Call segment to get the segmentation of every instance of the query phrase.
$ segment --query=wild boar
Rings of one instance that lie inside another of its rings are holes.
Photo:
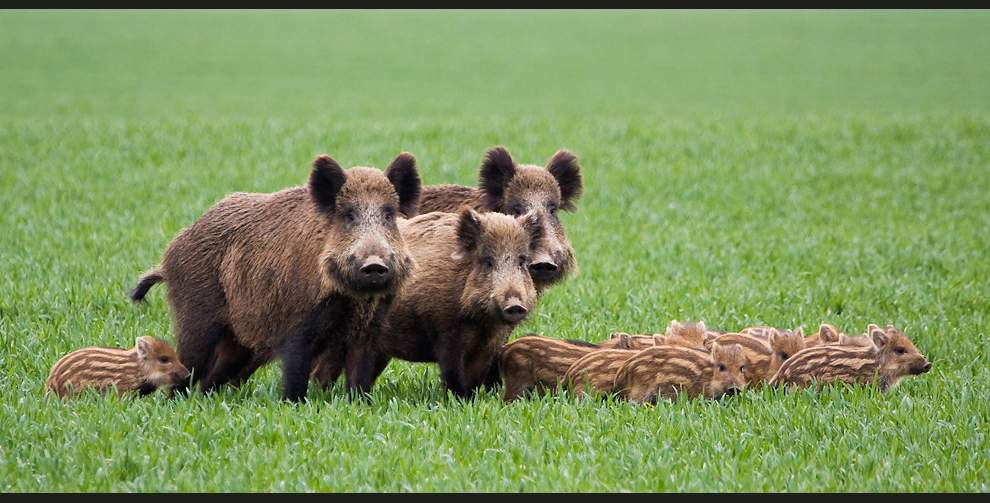
[[[825,385],[836,382],[852,384],[874,385],[883,393],[897,384],[905,377],[929,372],[932,365],[918,350],[904,333],[888,324],[884,329],[870,323],[867,333],[874,343],[869,346],[835,345],[825,345],[804,349],[786,361],[772,378],[770,384],[776,386],[793,386],[800,389],[816,385],[819,389]]]
[[[61,358],[52,368],[45,385],[46,393],[54,393],[64,400],[90,386],[103,394],[115,388],[119,396],[136,390],[142,397],[164,386],[181,386],[189,377],[189,371],[179,361],[174,348],[163,340],[149,336],[136,337],[135,346],[128,350],[110,347],[89,347],[74,351]]]
[[[539,295],[577,269],[575,254],[558,217],[558,210],[574,211],[583,190],[583,182],[577,157],[566,149],[557,150],[545,167],[525,164],[517,165],[505,147],[500,146],[488,150],[480,167],[478,188],[447,184],[423,187],[420,212],[456,212],[466,205],[480,212],[498,212],[517,217],[538,209],[545,213],[543,240],[535,249],[527,266]]]
[[[641,351],[623,363],[616,372],[613,387],[618,397],[637,403],[656,403],[658,397],[671,399],[681,395],[690,398],[702,397],[712,399],[734,394],[745,387],[744,369],[747,362],[744,352],[737,344],[721,344],[716,342],[711,345],[711,352],[680,346],[658,346]]]
[[[174,238],[163,255],[159,266],[143,276],[130,297],[138,302],[156,282],[167,281],[167,294],[176,318],[177,346],[180,360],[192,373],[191,385],[198,381],[204,392],[229,382],[239,385],[259,367],[278,357],[283,365],[283,396],[290,401],[304,401],[314,354],[329,353],[347,362],[347,384],[351,393],[370,391],[374,378],[374,356],[388,305],[410,276],[415,265],[398,230],[397,217],[416,215],[421,183],[413,155],[403,152],[383,171],[363,166],[345,170],[329,156],[319,155],[313,162],[308,184],[268,194],[236,193],[227,196]]]
[[[492,386],[491,375],[497,375],[496,354],[506,344],[513,329],[526,318],[536,303],[536,292],[527,268],[534,244],[541,240],[544,227],[540,214],[533,212],[517,218],[498,213],[479,213],[465,206],[459,213],[433,212],[400,222],[400,229],[418,266],[416,273],[392,304],[376,358],[375,377],[379,375],[393,358],[414,362],[438,362],[441,379],[449,390],[459,397],[470,397],[480,386]],[[340,362],[321,361],[312,378],[326,386],[340,373]]]
[[[503,381],[503,401],[509,402],[534,391],[540,395],[557,390],[558,384],[563,383],[568,368],[580,358],[589,353],[601,349],[596,344],[575,340],[565,340],[533,334],[529,334],[507,343],[499,353],[497,358],[499,371]]]

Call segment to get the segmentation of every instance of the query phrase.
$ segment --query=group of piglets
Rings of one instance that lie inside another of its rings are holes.
[[[69,354],[54,366],[46,387],[60,396],[85,387],[147,393],[162,385],[185,392],[197,385],[203,393],[227,384],[240,385],[262,366],[276,359],[282,362],[284,398],[293,401],[304,401],[310,380],[325,389],[344,374],[348,390],[357,396],[367,393],[393,357],[414,362],[437,362],[446,388],[461,398],[501,381],[494,358],[545,291],[577,268],[574,253],[558,217],[558,210],[573,211],[584,187],[577,157],[565,149],[555,153],[545,166],[517,164],[504,146],[490,149],[481,163],[478,188],[455,185],[422,186],[414,156],[404,151],[384,171],[361,166],[344,169],[326,154],[314,159],[308,184],[268,194],[233,192],[173,238],[157,266],[142,275],[130,298],[141,302],[153,285],[164,282],[175,319],[176,351],[159,339],[142,338],[135,349],[87,348]]]
[[[761,385],[804,388],[838,382],[876,386],[884,392],[905,377],[929,372],[931,365],[904,333],[889,325],[883,328],[870,323],[865,334],[850,337],[828,324],[822,324],[817,333],[805,336],[802,328],[789,330],[772,327],[749,327],[735,333],[707,328],[703,322],[681,324],[674,319],[663,334],[639,335],[618,332],[598,343],[560,339],[531,334],[516,339],[504,346],[497,359],[503,383],[503,400],[509,402],[531,393],[542,394],[566,390],[579,397],[607,395],[637,403],[656,403],[659,398],[674,399],[680,396],[716,399]]]
[[[363,397],[392,359],[438,363],[441,380],[452,394],[462,398],[502,381],[505,401],[566,385],[577,394],[612,393],[638,403],[681,394],[716,398],[762,382],[799,385],[875,377],[884,390],[904,376],[928,371],[931,365],[899,330],[871,325],[864,337],[851,338],[824,324],[815,336],[767,327],[752,327],[735,334],[706,329],[703,323],[670,325],[666,333],[650,336],[621,333],[597,344],[530,335],[508,342],[511,332],[528,316],[541,295],[577,268],[574,252],[557,216],[560,210],[573,211],[584,187],[577,157],[562,148],[544,166],[517,164],[503,146],[489,149],[480,167],[478,188],[455,185],[422,186],[414,155],[403,152],[384,170],[358,166],[346,170],[326,154],[314,159],[307,184],[271,193],[232,193],[171,240],[158,265],[142,275],[130,298],[139,303],[156,283],[165,282],[176,323],[176,350],[160,339],[139,336],[133,349],[85,348],[66,355],[52,369],[45,388],[63,398],[84,387],[147,394],[159,387],[186,392],[197,384],[202,393],[245,382],[258,368],[277,359],[282,363],[284,397],[292,402],[305,400],[310,381],[326,389],[343,374],[350,394]]]

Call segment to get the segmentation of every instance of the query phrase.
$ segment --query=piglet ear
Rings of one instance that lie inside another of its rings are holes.
[[[499,146],[487,150],[485,158],[481,165],[479,173],[479,188],[483,195],[484,211],[500,211],[504,203],[504,192],[510,180],[514,177],[516,169],[515,162],[505,147]]]
[[[881,348],[886,344],[889,340],[888,334],[882,329],[875,325],[871,324],[869,327],[869,331],[868,333],[873,342],[876,347]]]
[[[551,173],[557,181],[561,194],[561,209],[568,211],[572,211],[576,210],[575,201],[581,197],[583,190],[583,182],[577,157],[565,148],[557,151],[549,161],[545,169]]]
[[[400,201],[400,212],[408,218],[414,217],[418,212],[421,189],[421,181],[414,156],[407,152],[401,152],[386,169],[384,173],[395,188]]]
[[[147,336],[136,337],[135,345],[139,359],[146,359],[151,350],[151,338]]]
[[[819,341],[823,344],[833,343],[838,342],[839,338],[839,334],[837,330],[832,326],[828,324],[821,324],[819,332]]]
[[[321,210],[329,212],[335,211],[335,200],[346,179],[346,174],[339,164],[327,155],[320,155],[314,159],[309,180],[309,188],[311,196]]]
[[[472,251],[478,247],[480,243],[483,227],[480,216],[476,211],[469,207],[465,206],[460,212],[457,227],[457,235],[462,247],[466,251]]]

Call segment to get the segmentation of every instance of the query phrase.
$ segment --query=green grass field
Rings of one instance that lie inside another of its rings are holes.
[[[338,12],[6,11],[0,18],[0,491],[13,492],[675,492],[987,492],[990,470],[990,154],[990,12],[984,11],[567,11],[350,11]],[[325,392],[312,388],[303,406],[282,403],[279,364],[264,367],[243,387],[170,400],[160,393],[139,400],[86,393],[69,403],[43,399],[44,380],[55,361],[74,349],[93,345],[131,347],[140,334],[175,339],[164,287],[153,288],[144,306],[126,298],[141,272],[155,265],[171,238],[231,191],[269,192],[305,183],[313,157],[326,152],[344,165],[386,166],[403,149],[416,155],[424,182],[474,184],[484,151],[504,144],[519,162],[543,164],[561,147],[579,155],[586,187],[577,212],[561,217],[578,256],[580,273],[548,292],[518,332],[596,341],[615,331],[661,333],[673,318],[730,330],[765,324],[814,332],[825,321],[851,334],[891,322],[910,336],[934,368],[882,394],[868,388],[840,386],[798,394],[758,388],[722,401],[684,400],[637,407],[607,399],[580,402],[566,395],[502,404],[498,389],[463,402],[446,396],[434,365],[394,362],[376,383],[370,403],[348,401],[342,383]]]

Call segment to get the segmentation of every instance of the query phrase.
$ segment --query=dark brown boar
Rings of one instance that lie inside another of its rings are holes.
[[[655,403],[659,397],[671,399],[681,395],[691,398],[702,397],[714,399],[733,394],[745,387],[744,367],[748,363],[743,350],[736,344],[721,344],[716,342],[711,345],[711,352],[682,346],[658,346],[641,351],[627,361],[616,371],[613,387],[618,397],[637,403]]]
[[[582,194],[583,184],[577,157],[565,149],[558,150],[544,167],[533,165],[517,165],[506,148],[500,146],[488,150],[480,167],[478,188],[455,185],[424,186],[419,210],[423,213],[436,211],[457,213],[464,204],[480,212],[498,212],[517,217],[537,209],[545,212],[543,240],[535,249],[527,266],[539,295],[577,269],[574,251],[558,218],[558,210],[574,211],[576,202]]]
[[[931,364],[917,349],[905,334],[890,325],[882,328],[870,323],[867,333],[874,343],[869,346],[837,345],[823,345],[805,349],[786,361],[771,380],[770,385],[803,388],[815,385],[819,388],[827,384],[839,381],[849,384],[859,383],[865,385],[873,384],[882,392],[887,391],[905,377],[925,373],[931,369]]]
[[[767,339],[747,333],[729,333],[718,336],[710,344],[716,342],[720,344],[736,344],[743,350],[748,362],[744,369],[744,376],[749,387],[765,384],[776,372],[786,360],[805,348],[805,341],[802,335],[793,331],[770,328]]]
[[[415,362],[436,362],[446,388],[459,397],[469,397],[482,385],[493,386],[489,378],[496,367],[495,356],[508,340],[512,330],[526,318],[536,303],[535,288],[526,268],[534,245],[542,236],[543,226],[540,215],[535,212],[516,218],[498,213],[479,213],[465,206],[460,213],[433,212],[399,222],[402,234],[418,266],[416,273],[391,306],[376,360],[375,377],[382,372],[392,358]],[[325,386],[334,380],[340,371],[340,362],[322,361],[312,377]]]
[[[565,374],[564,381],[569,391],[579,398],[598,395],[607,395],[612,393],[615,376],[619,368],[629,359],[641,352],[641,350],[621,349],[600,349],[581,357],[570,366]]]
[[[548,392],[555,392],[559,384],[563,383],[567,371],[574,362],[589,353],[601,349],[598,345],[582,341],[557,339],[533,334],[529,334],[507,343],[499,353],[497,359],[499,371],[503,381],[503,401],[509,402],[531,392],[535,392],[541,396]]]
[[[105,393],[115,388],[119,396],[135,390],[142,397],[164,386],[180,386],[186,382],[190,373],[179,361],[175,351],[166,341],[149,336],[137,337],[133,349],[105,347],[89,347],[74,351],[61,358],[52,368],[46,382],[46,394],[53,391],[58,397],[66,399],[85,388],[90,387]]]
[[[369,392],[374,379],[373,358],[389,303],[411,274],[414,264],[397,227],[398,215],[415,216],[421,183],[412,154],[402,153],[384,171],[358,166],[345,171],[328,155],[315,158],[308,184],[269,194],[234,193],[223,199],[170,242],[159,267],[143,276],[131,299],[140,301],[153,284],[165,280],[176,320],[177,348],[181,362],[193,372],[191,384],[198,381],[203,392],[227,383],[240,384],[258,368],[277,357],[283,364],[284,397],[293,401],[305,400],[313,355],[327,352],[348,363],[347,382],[351,392]]]

